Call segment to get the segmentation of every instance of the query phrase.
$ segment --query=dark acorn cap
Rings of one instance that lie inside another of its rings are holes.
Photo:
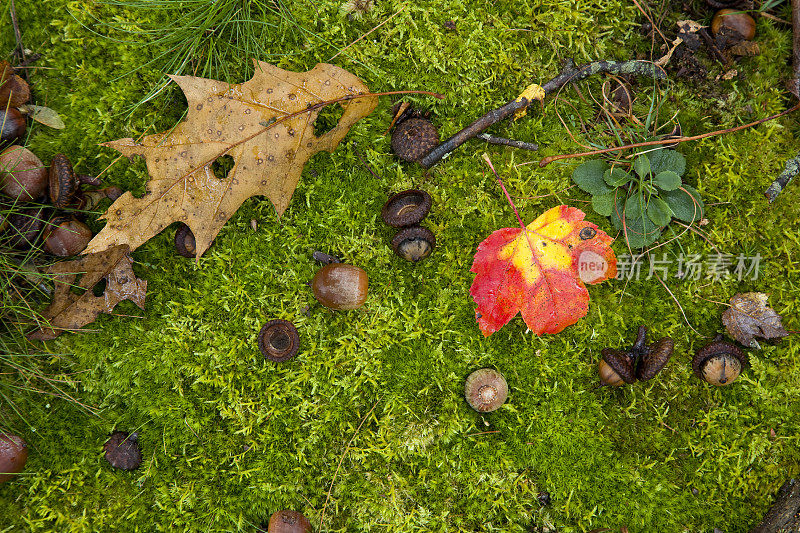
[[[697,351],[692,361],[692,368],[694,373],[698,378],[703,379],[703,368],[706,362],[711,359],[718,356],[731,356],[736,358],[742,366],[746,365],[748,361],[747,355],[734,344],[721,340],[715,340]]]
[[[636,372],[637,378],[641,381],[646,381],[653,378],[666,364],[670,358],[674,348],[674,342],[670,337],[665,337],[654,343],[643,353]]]
[[[124,470],[133,470],[139,467],[142,461],[142,456],[138,444],[138,437],[137,433],[128,434],[127,432],[118,431],[113,433],[104,445],[105,457],[112,467]]]
[[[606,348],[601,351],[602,358],[626,383],[631,384],[636,381],[632,360],[626,352],[614,349]]]
[[[404,259],[412,262],[416,262],[428,257],[436,245],[435,235],[428,229],[420,226],[412,226],[401,229],[391,241],[391,245],[396,254]]]
[[[387,225],[394,227],[402,227],[415,225],[422,221],[427,215],[431,208],[432,204],[431,196],[425,191],[412,189],[401,192],[394,195],[385,203],[381,211],[381,217]]]
[[[182,224],[176,232],[175,237],[175,247],[179,255],[189,258],[194,258],[196,254],[196,243],[194,235],[188,225]]]
[[[296,328],[291,322],[277,319],[268,322],[261,328],[258,338],[258,345],[260,350],[266,359],[275,362],[283,362],[288,360],[295,356],[299,349],[300,345],[299,335]]]
[[[391,138],[391,143],[392,149],[397,156],[405,161],[414,162],[418,161],[439,144],[439,135],[437,129],[429,120],[422,118],[410,118],[400,122],[396,127]]]
[[[49,171],[49,192],[52,203],[57,207],[62,208],[67,207],[71,202],[78,189],[79,183],[74,173],[71,162],[64,154],[58,154],[53,157]]]

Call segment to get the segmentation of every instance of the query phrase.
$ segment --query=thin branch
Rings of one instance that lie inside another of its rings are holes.
[[[658,79],[662,79],[666,76],[663,70],[656,66],[652,62],[635,60],[627,61],[609,61],[601,60],[586,64],[576,68],[571,60],[566,64],[561,73],[544,84],[542,88],[546,96],[557,91],[569,83],[581,80],[596,74],[609,72],[652,77]],[[425,168],[430,168],[448,156],[456,149],[470,139],[475,137],[493,125],[513,115],[518,111],[527,107],[531,102],[524,96],[506,103],[502,106],[487,113],[462,130],[440,144],[420,160],[420,165]]]
[[[15,0],[10,0],[10,13],[13,29],[15,36],[17,46],[19,49],[19,54],[21,62],[25,62],[26,58],[24,44],[23,46],[22,36],[18,21],[15,4]]]
[[[499,137],[484,133],[476,135],[477,139],[483,140],[490,144],[510,146],[511,147],[533,151],[537,151],[539,148],[538,144]]]
[[[752,127],[781,117],[791,113],[800,108],[800,101],[797,104],[782,112],[747,124],[735,127],[706,133],[688,137],[682,137],[666,139],[644,142],[577,153],[549,156],[543,159],[539,162],[539,166],[543,167],[555,161],[559,160],[575,158],[648,146],[656,146],[697,140],[731,133]]]

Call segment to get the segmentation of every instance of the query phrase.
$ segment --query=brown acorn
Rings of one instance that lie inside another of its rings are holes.
[[[28,450],[27,445],[23,439],[18,436],[5,433],[0,433],[0,483],[10,480],[23,470],[28,458]]]
[[[417,262],[429,256],[435,247],[436,243],[435,235],[428,229],[420,226],[412,226],[401,229],[391,241],[391,245],[396,254],[406,260],[412,262]]]
[[[617,386],[634,383],[637,379],[642,382],[653,378],[667,363],[674,349],[674,341],[667,336],[649,345],[646,342],[647,327],[641,325],[638,330],[636,343],[627,350],[619,350],[608,348],[602,350],[598,370],[602,382],[606,385]]]
[[[2,109],[19,107],[29,101],[30,97],[30,88],[25,80],[16,75],[15,71],[7,61],[0,61],[0,108]]]
[[[437,129],[429,119],[415,117],[403,120],[398,123],[395,128],[391,138],[391,145],[394,152],[398,157],[406,161],[413,162],[417,162],[439,144],[439,135]]]
[[[746,354],[734,344],[724,341],[720,334],[714,341],[698,350],[692,361],[692,369],[697,377],[716,386],[728,385],[737,379],[743,366],[747,363],[748,359]]]
[[[6,148],[0,155],[0,192],[13,199],[20,202],[31,202],[41,197],[48,185],[48,172],[42,162],[33,152],[22,146],[13,145]]]
[[[426,217],[432,206],[432,200],[430,195],[426,192],[421,190],[411,189],[393,195],[384,205],[381,211],[381,217],[386,224],[393,227],[403,227],[417,225]]]
[[[9,228],[5,231],[8,236],[8,246],[22,250],[27,250],[32,248],[36,243],[45,225],[51,216],[51,209],[45,206],[40,206],[35,208],[25,210],[21,212],[11,215],[8,219],[9,223]]]
[[[333,263],[322,267],[315,275],[311,284],[315,298],[326,307],[337,310],[352,310],[358,308],[365,302],[368,291],[368,277],[365,271],[358,267],[343,263]]]
[[[313,530],[309,521],[302,513],[291,510],[282,510],[274,513],[270,518],[268,526],[268,533],[311,533]]]
[[[27,128],[27,124],[24,116],[18,109],[14,107],[8,108],[0,108],[0,140],[10,144],[22,139],[25,135]]]
[[[636,380],[632,360],[628,353],[618,350],[607,348],[601,351],[602,356],[599,362],[598,371],[602,382],[607,385],[616,386],[620,386],[624,384],[633,384]]]
[[[134,432],[130,434],[126,432],[116,431],[110,437],[103,447],[106,459],[112,467],[123,470],[133,470],[139,467],[142,461],[142,455],[138,443],[138,434]]]
[[[194,258],[196,254],[196,243],[195,238],[189,226],[185,224],[181,224],[181,225],[176,232],[174,242],[176,250],[181,257]]]
[[[47,253],[61,257],[66,257],[76,255],[84,250],[92,238],[93,234],[87,225],[79,221],[73,217],[62,216],[56,218],[51,221],[49,228],[45,230],[44,237],[44,248]]]
[[[59,208],[65,208],[71,203],[79,187],[79,181],[73,170],[72,164],[66,156],[62,154],[57,154],[52,159],[49,171],[49,192],[52,203]]]
[[[506,401],[508,394],[508,388],[506,380],[501,373],[496,370],[489,368],[484,368],[475,371],[468,376],[465,383],[465,397],[470,406],[477,411],[482,412],[491,412],[497,410]]]
[[[745,40],[751,40],[755,37],[756,27],[755,21],[751,16],[736,9],[721,9],[714,15],[711,25],[711,30],[713,34],[718,35],[725,27],[733,31],[740,35]]]
[[[262,327],[258,336],[258,346],[264,357],[269,360],[275,362],[284,362],[295,356],[299,349],[300,343],[299,335],[295,326],[289,321],[276,319],[268,322]]]

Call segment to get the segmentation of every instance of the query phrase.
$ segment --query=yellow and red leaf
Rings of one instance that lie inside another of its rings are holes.
[[[610,245],[614,240],[595,225],[584,220],[585,214],[578,209],[563,205],[551,209],[541,215],[525,228],[504,228],[494,232],[477,247],[471,271],[477,274],[469,291],[477,305],[476,316],[481,330],[486,337],[500,329],[520,312],[528,328],[536,334],[557,333],[586,315],[588,310],[589,294],[583,282],[594,284],[616,276],[616,258]]]

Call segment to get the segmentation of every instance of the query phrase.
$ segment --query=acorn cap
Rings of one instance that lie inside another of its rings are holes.
[[[416,262],[428,257],[435,247],[436,243],[435,235],[428,229],[420,226],[412,226],[401,229],[391,241],[391,245],[396,254],[404,259],[412,262]]]
[[[410,118],[400,122],[395,128],[391,138],[391,143],[392,149],[397,156],[405,161],[414,162],[418,161],[439,144],[439,135],[437,129],[429,120],[422,118]]]
[[[715,357],[723,355],[728,355],[734,357],[739,360],[741,366],[747,365],[748,360],[747,355],[734,344],[721,340],[716,340],[699,349],[693,358],[692,363],[692,368],[694,373],[698,378],[703,379],[703,368],[706,362]]]
[[[393,195],[384,205],[381,211],[381,217],[387,225],[394,227],[402,227],[415,225],[422,221],[427,215],[432,205],[432,200],[430,195],[426,191],[410,189]]]
[[[137,433],[128,434],[127,432],[118,431],[113,433],[103,447],[105,453],[105,457],[112,467],[124,470],[133,470],[139,467],[142,461],[142,456],[138,444],[138,437]]]
[[[57,207],[63,208],[69,205],[78,189],[79,183],[74,173],[71,162],[64,154],[58,154],[53,157],[49,171],[49,192],[52,203]]]
[[[475,371],[468,376],[465,385],[465,397],[470,406],[477,411],[482,412],[489,412],[497,410],[506,400],[508,395],[508,388],[507,383],[502,374],[496,370],[489,368],[484,368]]]
[[[10,480],[17,474],[23,470],[28,457],[28,450],[27,445],[21,437],[5,433],[0,433],[0,483]]]
[[[288,360],[295,356],[299,349],[300,345],[299,335],[296,328],[291,322],[284,320],[276,319],[268,322],[262,327],[258,336],[258,345],[261,352],[266,359],[275,362],[283,362]]]
[[[602,358],[626,383],[631,384],[636,381],[632,360],[626,352],[609,348],[606,348],[601,351]]]
[[[181,225],[176,232],[174,241],[176,249],[179,255],[189,258],[194,258],[196,255],[196,243],[195,238],[189,226],[185,224],[181,224]]]
[[[650,345],[648,349],[643,353],[636,372],[636,375],[639,381],[646,381],[653,378],[666,364],[672,355],[674,348],[674,342],[670,337],[665,337]]]

